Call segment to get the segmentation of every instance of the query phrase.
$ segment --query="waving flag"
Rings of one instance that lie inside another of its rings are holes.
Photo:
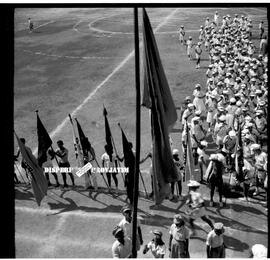
[[[170,192],[170,188],[169,183],[178,180],[177,170],[173,160],[169,139],[169,131],[177,120],[177,114],[163,67],[159,55],[159,53],[155,39],[149,19],[145,9],[143,9],[143,31],[144,53],[144,82],[143,105],[151,110],[151,128],[153,148],[153,160],[152,158],[155,203],[160,204],[166,196],[168,196]]]
[[[42,168],[39,165],[37,160],[32,153],[30,149],[25,146],[18,137],[16,133],[15,133],[21,154],[28,171],[30,173],[31,177],[31,185],[33,190],[34,196],[39,207],[40,205],[42,200],[45,195],[47,195],[47,191],[48,187],[46,178],[44,177]]]
[[[39,166],[42,166],[43,163],[47,161],[47,151],[50,147],[52,145],[52,141],[49,135],[41,121],[37,112],[37,126],[38,144],[38,162]]]

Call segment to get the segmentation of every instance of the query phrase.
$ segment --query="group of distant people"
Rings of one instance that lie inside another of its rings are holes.
[[[186,97],[181,111],[182,135],[183,150],[186,149],[186,139],[187,129],[191,134],[191,139],[194,161],[199,167],[200,174],[198,178],[202,182],[207,181],[210,185],[210,206],[213,206],[214,189],[218,187],[220,206],[223,206],[222,198],[223,188],[223,175],[226,171],[231,173],[231,183],[234,179],[236,185],[241,184],[244,190],[244,198],[248,200],[250,187],[254,187],[253,196],[259,195],[260,189],[267,191],[268,176],[267,171],[267,120],[268,112],[267,108],[268,102],[268,69],[267,42],[263,22],[262,20],[259,25],[259,36],[261,40],[259,49],[252,43],[252,21],[243,15],[239,17],[237,13],[233,19],[228,15],[224,16],[219,28],[218,15],[216,11],[213,21],[206,19],[205,26],[201,26],[199,38],[200,43],[205,42],[205,50],[209,55],[210,63],[206,72],[206,91],[203,90],[200,84],[196,84],[193,93],[193,97]],[[208,158],[206,151],[210,134],[218,150]],[[185,44],[183,26],[181,26],[179,37],[180,43]],[[190,57],[189,43],[187,42],[187,56]],[[239,144],[239,129],[241,136],[242,144]],[[210,165],[205,164],[210,159]],[[239,157],[243,158],[242,162]]]

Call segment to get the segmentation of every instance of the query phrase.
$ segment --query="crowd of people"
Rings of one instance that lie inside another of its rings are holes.
[[[253,196],[259,195],[260,189],[266,190],[267,186],[267,119],[268,87],[267,66],[268,62],[266,37],[262,20],[259,25],[260,48],[256,48],[252,40],[252,21],[243,15],[239,18],[236,13],[233,19],[229,15],[223,16],[221,27],[218,21],[217,11],[212,22],[207,18],[204,26],[200,27],[199,42],[196,47],[200,46],[205,42],[205,50],[209,56],[209,64],[206,74],[207,78],[205,92],[200,84],[196,84],[193,93],[193,97],[186,97],[182,108],[181,121],[183,129],[182,136],[183,150],[186,149],[186,139],[187,129],[191,134],[191,142],[195,164],[199,165],[200,174],[199,178],[201,182],[206,181],[210,183],[211,195],[210,205],[213,205],[214,190],[217,186],[220,194],[220,203],[222,207],[222,188],[223,184],[222,175],[226,172],[232,173],[231,178],[235,180],[237,184],[243,185],[245,199],[248,200],[250,186],[254,188]],[[239,174],[236,157],[240,156],[239,132],[241,136],[243,154],[243,174]],[[209,144],[206,140],[211,136],[217,147],[216,153],[210,155],[210,159],[206,154],[205,150]],[[186,41],[188,58],[192,56],[190,41],[191,37]],[[180,42],[184,44],[183,25],[180,30]],[[207,169],[206,162],[209,158],[211,162]],[[197,67],[200,59],[196,57],[196,65]],[[198,53],[195,49],[197,57]]]

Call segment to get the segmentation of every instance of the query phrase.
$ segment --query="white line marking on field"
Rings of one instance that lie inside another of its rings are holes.
[[[49,21],[49,22],[42,24],[36,27],[34,27],[34,30],[47,25],[53,23],[57,21]]]
[[[134,50],[129,54],[128,54],[126,58],[106,77],[93,91],[89,93],[89,94],[78,107],[75,108],[70,114],[73,118],[80,109],[90,100],[103,85],[109,81],[112,77],[113,76],[134,56],[135,51]],[[52,139],[55,135],[58,134],[69,121],[69,117],[67,117],[49,134]],[[154,32],[157,32],[173,15],[179,10],[177,9],[176,9],[168,15],[154,30]],[[36,155],[38,150],[38,146],[34,149],[34,155]],[[141,47],[142,46],[142,42],[141,41],[140,46]]]

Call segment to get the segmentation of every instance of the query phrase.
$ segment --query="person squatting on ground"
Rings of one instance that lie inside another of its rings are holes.
[[[223,235],[224,231],[225,231],[222,223],[219,222],[214,224],[214,229],[209,232],[207,236],[206,245],[207,258],[225,258],[225,250],[224,237]]]
[[[132,254],[132,242],[130,238],[124,236],[124,231],[121,227],[117,226],[113,229],[113,231],[112,233],[116,240],[113,244],[112,247],[112,257],[115,258],[131,258]]]
[[[169,235],[170,233],[169,244],[170,258],[190,258],[189,249],[189,237],[190,239],[189,229],[185,226],[185,222],[182,217],[182,216],[178,214],[174,216],[174,218],[173,223],[170,228]]]
[[[58,158],[59,156],[59,165],[60,169],[62,166],[63,168],[65,167],[69,168],[70,166],[70,164],[68,160],[68,149],[64,147],[64,144],[62,140],[58,140],[57,142],[58,148],[55,152],[55,154]],[[66,175],[66,172],[62,171],[61,173],[62,175],[64,186],[64,188],[66,188],[68,187]],[[72,182],[72,185],[75,186],[74,177],[72,173],[73,172],[68,171],[68,175],[69,175]]]
[[[117,167],[117,160],[116,158],[110,150],[108,145],[107,144],[104,146],[105,152],[101,157],[102,163],[102,167],[109,169]],[[108,170],[107,172],[106,170],[106,175],[108,182],[109,187],[111,190],[111,176],[113,179],[115,184],[116,190],[117,193],[118,191],[118,185],[117,172],[110,172],[110,170]]]
[[[166,252],[166,248],[165,244],[162,239],[162,232],[158,230],[155,230],[151,232],[154,234],[154,238],[146,245],[145,246],[143,250],[143,254],[145,254],[150,250],[154,257],[155,258],[164,258]]]
[[[196,181],[192,180],[190,180],[187,185],[189,189],[188,200],[187,198],[186,204],[187,204],[189,208],[186,212],[186,213],[189,217],[189,221],[192,231],[192,235],[195,235],[194,222],[199,217],[208,224],[211,228],[212,230],[214,227],[212,221],[208,218],[205,211],[205,207],[204,200],[201,195],[197,190],[199,189],[200,185],[201,184]]]
[[[132,211],[130,207],[128,206],[124,206],[121,210],[122,213],[124,217],[119,223],[118,226],[122,228],[124,232],[124,236],[132,240]],[[136,239],[137,237],[136,248],[138,252],[140,250],[140,246],[143,245],[143,241],[142,234],[141,230],[140,223],[139,219],[137,219],[137,234]]]

